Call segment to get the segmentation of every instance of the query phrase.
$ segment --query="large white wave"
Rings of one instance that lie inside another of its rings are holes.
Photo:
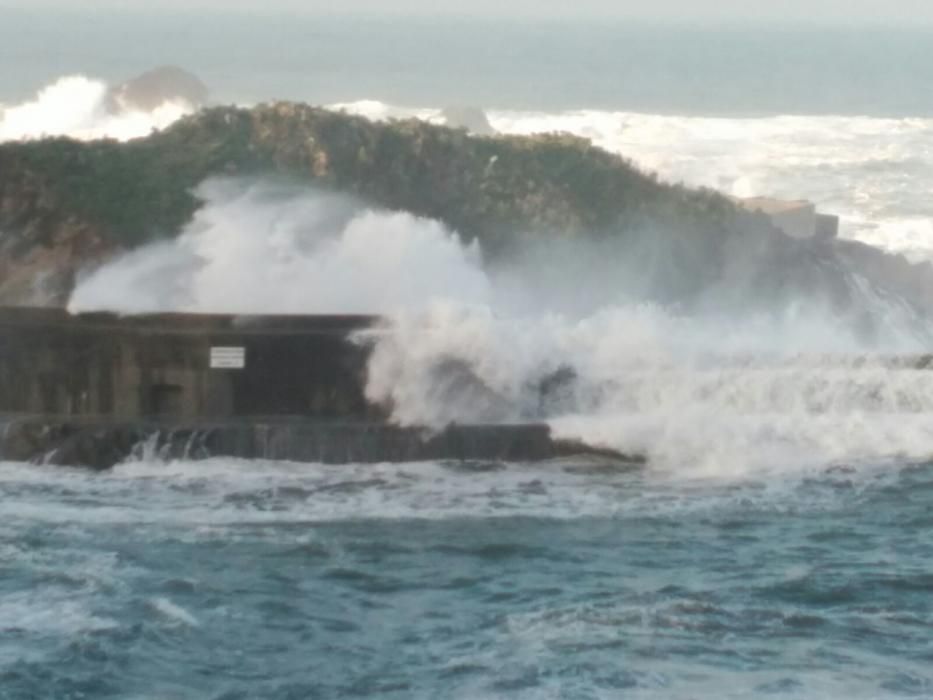
[[[405,214],[373,210],[347,197],[263,181],[215,180],[204,183],[198,194],[206,203],[180,237],[139,248],[90,273],[78,283],[68,307],[71,311],[114,309],[125,312],[177,311],[251,313],[388,313],[414,308],[452,293],[458,299],[482,302],[488,299],[488,281],[481,269],[477,245],[465,246],[439,223]]]
[[[378,334],[370,367],[369,398],[393,405],[395,418],[403,424],[442,425],[449,421],[469,422],[547,420],[559,436],[650,458],[654,469],[722,476],[868,460],[927,458],[933,453],[933,372],[900,363],[885,353],[865,352],[848,328],[816,313],[813,317],[727,321],[708,318],[679,318],[653,306],[620,306],[579,320],[547,314],[511,318],[489,309],[445,306],[393,320],[390,333]]]
[[[896,308],[862,290],[861,303],[880,305],[883,326],[869,345],[851,321],[821,310],[817,299],[804,299],[762,315],[683,316],[647,303],[614,281],[627,275],[591,263],[607,255],[574,252],[585,264],[548,279],[540,256],[530,256],[525,269],[489,270],[482,268],[480,254],[438,223],[403,214],[375,211],[348,199],[276,185],[224,181],[207,184],[200,194],[208,202],[179,239],[147,246],[86,275],[69,304],[72,310],[111,308],[129,312],[167,310],[302,313],[381,313],[392,317],[391,332],[376,336],[368,390],[371,398],[392,404],[398,422],[438,424],[453,420],[548,420],[560,435],[651,456],[656,465],[687,465],[714,473],[789,462],[926,457],[933,454],[933,390],[927,372],[891,364],[886,355],[926,351],[930,334]],[[834,117],[702,118],[581,111],[558,114],[491,112],[491,122],[500,132],[519,133],[562,130],[578,133],[672,179],[718,187],[738,195],[803,196],[846,216],[846,234],[922,256],[931,250],[925,185],[933,175],[933,120]],[[0,133],[7,139],[51,133],[132,136],[142,129],[101,112],[106,86],[85,79],[63,80],[32,103],[5,111]],[[440,123],[440,110],[410,110],[369,102],[334,107],[381,118],[412,116]],[[152,129],[154,114],[138,123]]]
[[[195,109],[183,100],[168,100],[151,111],[128,109],[113,110],[107,106],[108,85],[103,81],[77,75],[62,78],[39,91],[34,99],[20,104],[8,105],[0,104],[0,142],[36,139],[55,136],[64,136],[80,140],[109,138],[124,141],[149,135],[155,130],[163,129]]]
[[[868,339],[860,331],[860,315],[848,317],[810,297],[770,306],[686,315],[633,297],[619,263],[568,272],[568,251],[558,245],[550,253],[571,278],[548,294],[546,247],[507,267],[483,268],[479,251],[436,222],[373,209],[348,198],[269,182],[221,180],[207,183],[200,193],[207,203],[181,237],[132,252],[89,274],[77,287],[69,308],[79,310],[337,313],[379,313],[388,316],[387,325],[360,339],[373,344],[367,392],[371,400],[391,406],[396,422],[440,427],[450,422],[549,421],[560,436],[650,457],[655,467],[718,474],[780,466],[898,457],[919,458],[933,454],[933,372],[902,365],[891,357],[924,352],[930,335],[916,318],[856,287],[858,312],[875,305],[881,328]],[[605,251],[577,241],[573,255],[582,260],[606,257]]]

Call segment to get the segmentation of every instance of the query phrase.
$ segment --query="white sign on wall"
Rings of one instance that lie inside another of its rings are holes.
[[[210,369],[245,369],[245,347],[211,347],[210,356]]]

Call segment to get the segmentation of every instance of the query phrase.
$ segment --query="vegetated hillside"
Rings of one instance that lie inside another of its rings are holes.
[[[794,241],[776,231],[764,217],[737,211],[731,201],[718,193],[662,183],[619,157],[592,146],[588,141],[567,135],[479,137],[414,120],[380,123],[301,104],[281,103],[246,109],[212,107],[146,138],[124,143],[105,141],[85,143],[56,139],[0,145],[0,303],[65,304],[78,270],[119,252],[158,238],[177,235],[199,205],[192,190],[210,176],[278,174],[317,186],[352,193],[372,204],[439,219],[465,238],[478,238],[488,257],[504,255],[521,235],[587,236],[600,238],[649,237],[654,241],[653,256],[669,269],[662,295],[684,301],[724,281],[737,289],[754,285],[761,294],[816,284],[838,298],[846,295],[838,277],[824,273],[836,261],[833,245]]]

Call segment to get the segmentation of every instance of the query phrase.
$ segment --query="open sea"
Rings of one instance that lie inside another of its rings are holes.
[[[813,362],[794,353],[822,351],[819,320],[756,333],[764,359],[722,365],[683,355],[683,324],[652,311],[554,322],[544,311],[533,325],[550,346],[588,358],[591,379],[620,391],[598,416],[581,413],[555,421],[555,430],[624,448],[633,440],[658,459],[638,467],[588,460],[527,464],[318,465],[223,460],[127,463],[105,474],[0,462],[0,699],[231,700],[253,698],[520,699],[933,698],[933,516],[933,387],[927,373],[867,361],[864,348],[829,347],[842,360]],[[807,198],[842,218],[842,235],[923,260],[933,259],[933,30],[923,29],[482,22],[0,9],[0,141],[56,135],[131,138],[172,123],[185,108],[115,118],[101,111],[106,87],[159,64],[175,63],[201,76],[218,102],[247,104],[279,98],[309,101],[380,118],[411,115],[434,121],[446,104],[481,106],[500,133],[570,130],[671,179],[737,194]],[[499,333],[491,315],[449,318],[451,345],[479,339],[490,365],[521,373],[514,356],[532,347],[533,332]],[[196,253],[230,238],[236,221],[282,223],[280,214],[250,195],[216,204]],[[448,260],[461,252],[406,219],[370,217],[353,240],[374,246],[386,225]],[[290,205],[288,216],[306,215],[309,205]],[[486,289],[470,267],[462,278]],[[250,265],[263,257],[244,243]]]

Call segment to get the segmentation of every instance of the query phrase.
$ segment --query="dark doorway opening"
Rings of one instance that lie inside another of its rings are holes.
[[[182,386],[174,384],[155,384],[150,389],[150,410],[153,415],[162,416],[178,416],[183,413],[184,403],[184,392]]]

